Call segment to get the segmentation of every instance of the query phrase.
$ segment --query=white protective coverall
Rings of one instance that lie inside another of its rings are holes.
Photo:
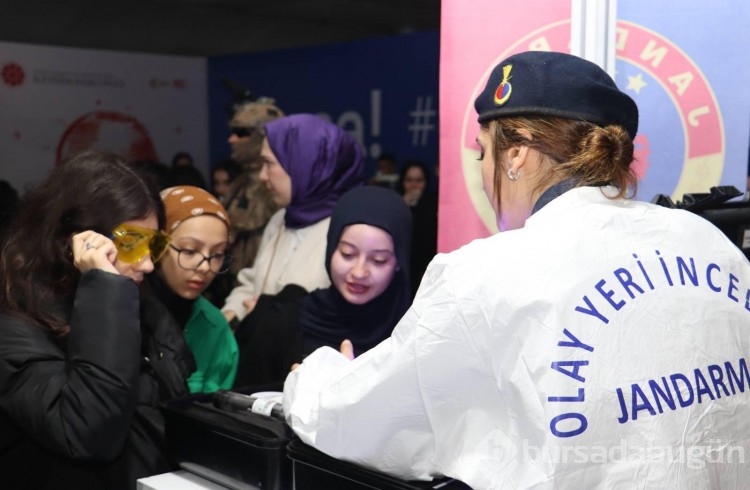
[[[750,266],[740,251],[714,225],[691,213],[635,201],[606,199],[603,188],[587,187],[570,190],[535,213],[521,229],[477,240],[451,253],[438,255],[430,265],[413,304],[387,340],[350,362],[330,347],[317,350],[285,380],[284,407],[290,424],[303,441],[333,456],[408,479],[427,479],[440,474],[457,478],[477,489],[512,488],[743,488],[750,483],[750,391]]]

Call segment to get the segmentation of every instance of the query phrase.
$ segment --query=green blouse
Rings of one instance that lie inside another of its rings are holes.
[[[194,356],[197,368],[187,381],[191,393],[210,393],[222,389],[230,389],[233,385],[237,370],[239,356],[238,349],[234,334],[221,311],[201,295],[193,304],[192,312],[184,330],[184,337]]]

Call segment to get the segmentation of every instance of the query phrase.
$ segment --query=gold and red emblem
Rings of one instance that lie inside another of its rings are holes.
[[[498,86],[495,92],[494,97],[494,101],[497,106],[501,106],[507,102],[510,96],[512,91],[512,87],[509,81],[510,79],[510,74],[512,67],[512,63],[507,65],[503,66],[503,78],[501,82]]]

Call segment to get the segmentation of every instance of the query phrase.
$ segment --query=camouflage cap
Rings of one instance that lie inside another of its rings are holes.
[[[264,123],[284,116],[283,111],[276,106],[274,98],[262,97],[255,101],[242,103],[236,106],[235,113],[229,123],[230,127],[247,128],[253,128],[257,129],[262,127]]]

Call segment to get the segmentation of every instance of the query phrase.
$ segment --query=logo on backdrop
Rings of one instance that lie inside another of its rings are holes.
[[[182,90],[186,89],[188,83],[185,78],[179,78],[169,79],[165,78],[151,77],[148,81],[148,86],[153,89],[169,89]]]
[[[28,73],[18,62],[9,62],[0,66],[0,77],[5,85],[12,87],[18,87],[27,82],[38,85],[48,85],[95,88],[109,88],[120,89],[125,87],[125,80],[109,73],[93,73],[77,71],[67,71],[48,69],[33,69]]]
[[[121,89],[125,87],[125,83],[124,79],[109,73],[95,73],[76,71],[67,71],[47,69],[35,69],[32,74],[31,79],[34,84],[75,87],[96,88],[104,88]]]
[[[636,157],[633,168],[639,178],[637,199],[650,200],[657,194],[670,194],[676,200],[681,199],[683,194],[691,192],[707,192],[711,186],[719,185],[723,170],[725,153],[725,138],[720,111],[711,87],[699,67],[677,46],[657,33],[633,23],[618,21],[616,44],[617,61],[615,81],[619,87],[636,101],[641,113],[638,135],[635,139]],[[496,219],[482,186],[480,166],[476,164],[479,153],[475,142],[478,126],[473,105],[474,100],[484,87],[494,66],[512,54],[528,50],[569,52],[570,22],[566,20],[550,24],[523,37],[492,61],[467,102],[461,136],[461,157],[464,179],[471,202],[489,232],[494,234],[498,231]]]
[[[684,193],[707,192],[711,186],[719,185],[724,170],[725,152],[725,135],[720,110],[711,86],[700,68],[680,47],[655,32],[633,23],[618,21],[616,47],[618,58],[616,80],[619,87],[634,98],[641,111],[639,134],[635,139],[637,158],[634,168],[639,178],[638,199],[650,200],[657,194],[670,194],[674,200],[681,200]]]
[[[64,132],[56,150],[56,161],[59,162],[69,156],[84,150],[95,149],[111,151],[129,160],[156,161],[157,157],[155,147],[144,125],[134,117],[121,113],[109,111],[96,111],[84,115],[75,120]]]
[[[16,87],[22,85],[26,77],[25,71],[21,65],[14,62],[3,64],[0,74],[5,85],[12,87]]]

